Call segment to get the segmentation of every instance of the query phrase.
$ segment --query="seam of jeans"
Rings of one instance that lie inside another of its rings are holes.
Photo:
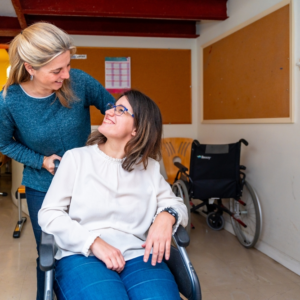
[[[74,271],[76,268],[81,267],[85,265],[92,264],[98,264],[98,263],[96,260],[95,262],[91,262],[78,265],[74,266],[74,267],[69,269],[68,271]]]
[[[141,261],[136,259],[140,258],[142,258],[142,261],[143,259],[142,257],[145,255],[141,255],[139,256],[129,260],[125,263],[127,263],[127,265],[132,266],[136,264],[141,262]],[[150,256],[152,259],[152,254],[150,254],[149,258],[150,260]],[[133,263],[133,260],[137,260],[135,261]]]
[[[168,281],[173,283],[177,286],[175,282],[176,281],[165,279],[153,279],[149,280],[146,280],[131,287],[126,291],[129,292],[129,291],[137,286],[138,286],[147,282],[160,281]]]
[[[112,281],[120,283],[123,287],[124,285],[121,280],[109,279],[106,280],[103,280],[92,283],[86,286],[82,289],[79,291],[81,292],[88,288],[89,287],[99,283],[99,282],[103,283],[101,282],[105,282],[107,281],[112,282]]]
[[[138,272],[144,272],[149,270],[150,271],[162,271],[166,272],[170,274],[172,274],[169,270],[161,269],[141,269],[137,270],[133,272],[132,272],[124,277],[122,277],[122,281],[123,281],[129,276],[134,274]]]
[[[139,300],[155,300],[156,299],[160,300],[164,299],[160,296],[157,297],[145,298]],[[181,298],[180,297],[180,299],[181,299]]]
[[[67,300],[67,298],[63,292],[63,291],[57,279],[55,277],[56,284],[58,285],[60,292],[63,296],[64,298],[64,300]]]

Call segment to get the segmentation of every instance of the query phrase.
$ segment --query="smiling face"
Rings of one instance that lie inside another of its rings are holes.
[[[70,51],[66,51],[55,58],[50,62],[37,70],[34,70],[28,63],[24,63],[25,67],[31,76],[32,74],[34,83],[44,90],[51,92],[55,91],[61,88],[64,80],[69,79],[70,63]]]
[[[134,118],[130,114],[126,112],[120,116],[115,115],[114,109],[106,110],[105,117],[103,123],[99,126],[98,131],[104,135],[108,140],[111,139],[119,140],[121,142],[128,142],[132,137],[136,135],[136,130],[134,126]],[[134,112],[129,102],[125,96],[123,96],[117,101],[116,105],[122,105],[127,108],[130,112]]]

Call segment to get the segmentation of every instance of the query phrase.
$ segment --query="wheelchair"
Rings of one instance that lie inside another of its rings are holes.
[[[170,259],[165,261],[173,275],[177,284],[180,293],[189,300],[200,300],[202,299],[200,283],[197,275],[190,261],[187,253],[185,249],[189,244],[190,242],[189,236],[184,228],[180,225],[172,238],[173,245],[171,247]],[[40,268],[45,274],[45,279],[44,300],[54,300],[53,284],[55,268],[55,256],[57,249],[53,235],[42,232],[39,248]],[[55,172],[57,169],[59,164],[59,160],[55,160]]]
[[[176,195],[185,198],[185,203],[189,202],[191,213],[199,213],[199,208],[204,207],[202,211],[207,216],[206,221],[208,226],[214,230],[221,230],[225,224],[223,213],[227,213],[231,218],[233,229],[240,243],[246,248],[254,247],[260,235],[262,226],[262,214],[259,199],[256,193],[248,181],[246,181],[245,166],[240,165],[240,160],[241,144],[248,145],[247,140],[241,139],[238,143],[219,145],[207,145],[201,144],[196,140],[193,141],[191,149],[190,172],[187,167],[178,162],[173,163],[178,169],[176,177],[172,186],[172,190]],[[229,199],[229,208],[225,207],[222,202],[222,199]],[[193,204],[200,200],[200,204]]]

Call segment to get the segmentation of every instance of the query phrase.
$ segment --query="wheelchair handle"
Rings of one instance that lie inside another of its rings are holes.
[[[187,169],[185,166],[178,162],[174,162],[174,164],[180,171],[184,172],[184,173],[188,171],[188,167]]]
[[[239,142],[245,144],[243,145],[248,146],[249,143],[244,139],[240,139]]]
[[[60,160],[56,159],[52,162],[54,162],[54,167],[55,165],[54,170],[54,174],[55,174],[57,170],[60,163]]]

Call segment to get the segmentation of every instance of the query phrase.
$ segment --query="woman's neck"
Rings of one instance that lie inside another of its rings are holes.
[[[107,155],[113,158],[122,159],[125,157],[125,152],[124,150],[126,143],[124,144],[119,141],[114,141],[108,140],[103,144],[98,145],[99,149]]]
[[[32,81],[25,81],[27,82],[23,82],[20,84],[21,86],[27,94],[33,97],[46,97],[52,94],[53,92],[53,91],[49,89],[45,89],[45,88],[41,86],[36,84]]]

